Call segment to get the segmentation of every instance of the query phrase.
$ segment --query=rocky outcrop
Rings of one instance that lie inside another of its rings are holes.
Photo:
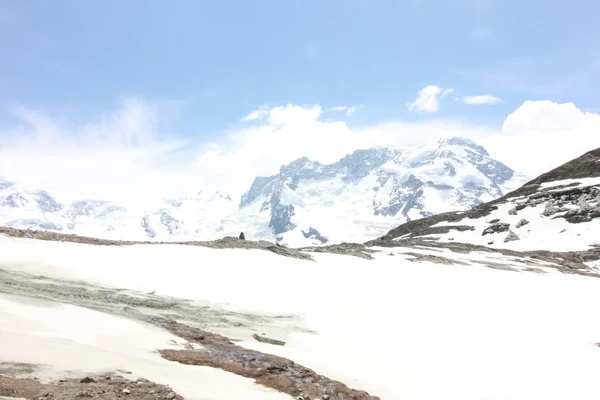
[[[514,241],[520,240],[520,237],[518,235],[511,231],[509,231],[509,233],[504,240],[505,243],[509,242]]]
[[[511,225],[507,223],[497,222],[484,229],[482,233],[482,237],[488,234],[492,234],[496,233],[505,232],[509,230],[510,226]]]
[[[324,244],[328,242],[328,238],[320,234],[320,232],[316,229],[312,227],[308,227],[310,228],[306,231],[302,231],[303,236],[307,239],[314,239],[321,243],[322,244]]]

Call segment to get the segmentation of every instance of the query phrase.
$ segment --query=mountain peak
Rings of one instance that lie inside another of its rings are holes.
[[[303,170],[311,170],[320,164],[312,161],[306,157],[302,157],[286,165],[280,166],[280,174],[292,174],[297,173]]]
[[[449,147],[447,146],[458,146],[471,149],[482,155],[489,156],[489,154],[485,148],[477,144],[474,140],[466,138],[460,137],[443,137],[438,140],[438,149]]]

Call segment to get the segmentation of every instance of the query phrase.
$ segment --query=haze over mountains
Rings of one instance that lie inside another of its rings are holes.
[[[152,207],[135,210],[124,207],[117,201],[90,199],[63,204],[42,188],[28,188],[6,177],[0,181],[0,224],[14,228],[37,229],[114,239],[170,241],[175,240],[203,240],[214,239],[244,231],[249,238],[276,240],[292,246],[329,244],[345,241],[367,241],[404,222],[452,210],[465,210],[499,197],[524,182],[525,178],[507,166],[491,158],[486,150],[471,140],[459,138],[442,138],[433,146],[420,146],[408,148],[375,148],[355,151],[333,164],[323,164],[302,158],[281,167],[278,174],[266,177],[257,177],[238,202],[234,194],[200,191],[194,196],[171,197]]]

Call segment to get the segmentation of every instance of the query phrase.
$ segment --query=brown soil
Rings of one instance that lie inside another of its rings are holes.
[[[191,343],[200,344],[204,349],[196,350],[163,350],[159,352],[166,359],[188,365],[197,365],[218,368],[242,376],[254,379],[259,384],[293,396],[305,399],[357,400],[375,400],[380,398],[372,396],[365,392],[351,389],[341,382],[335,381],[318,374],[314,371],[285,358],[248,349],[235,345],[230,339],[182,324],[175,321],[162,318],[152,318],[154,323],[187,340]]]
[[[143,379],[131,381],[117,375],[103,376],[90,376],[77,379],[68,379],[46,383],[42,383],[35,379],[19,379],[9,374],[1,374],[0,379],[0,396],[19,398],[24,398],[28,400],[79,400],[87,398],[111,400],[125,398],[132,400],[145,400],[149,399],[164,400],[182,400],[183,398],[175,393],[167,386],[159,385]]]

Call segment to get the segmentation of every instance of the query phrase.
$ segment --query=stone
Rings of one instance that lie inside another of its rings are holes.
[[[172,400],[176,398],[177,396],[175,392],[170,392],[167,396],[166,398],[169,400]]]
[[[127,394],[126,395],[131,393],[131,391],[127,388],[125,388],[122,392],[123,394]]]
[[[504,240],[505,244],[507,242],[520,240],[520,237],[513,232],[511,230]]]
[[[489,234],[504,232],[508,231],[510,227],[510,224],[506,223],[498,222],[493,224],[488,227],[482,232],[482,236]]]
[[[81,378],[80,383],[93,383],[97,382],[92,378],[90,377],[86,377],[82,379]]]
[[[529,221],[525,219],[521,219],[516,225],[516,228],[519,228],[528,224],[529,224]]]
[[[514,208],[508,211],[509,215],[517,215],[517,210],[518,209]]]
[[[239,236],[240,241],[241,240],[245,240],[245,236],[243,232],[241,232]]]
[[[253,334],[252,337],[256,340],[263,343],[266,343],[274,345],[284,346],[286,343],[286,342],[269,338],[264,336],[260,336],[256,334]]]

